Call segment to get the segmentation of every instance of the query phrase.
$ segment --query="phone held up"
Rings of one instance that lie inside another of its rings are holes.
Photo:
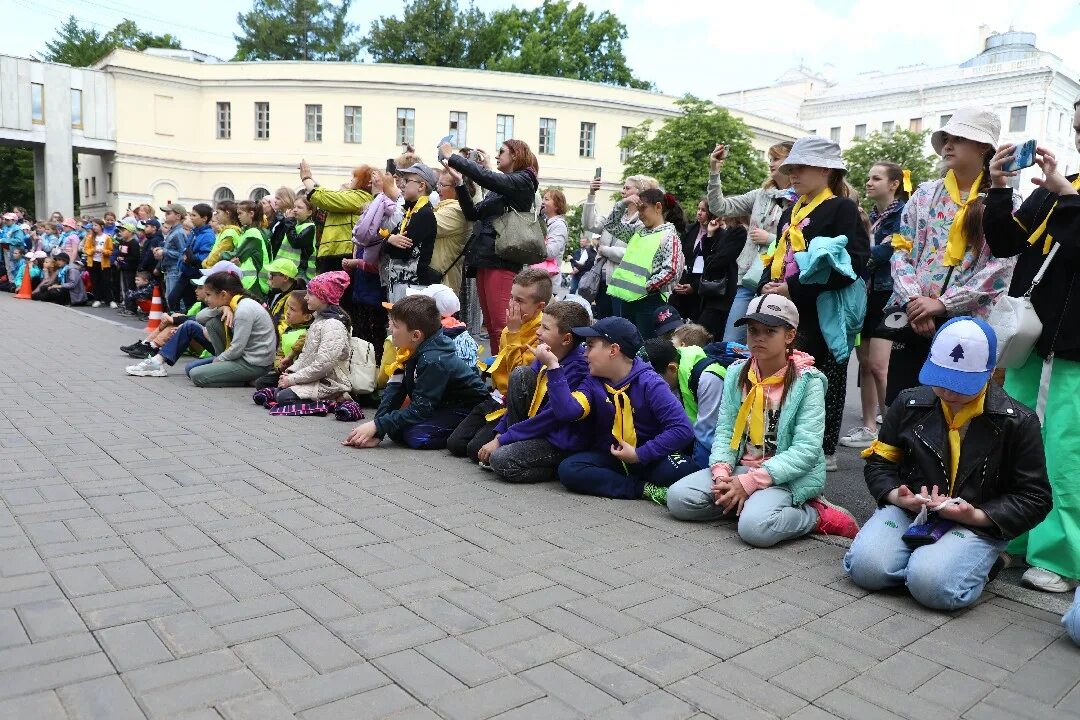
[[[595,171],[594,178],[602,178],[602,167],[597,167]]]
[[[1034,139],[1029,139],[1021,144],[1017,145],[1012,156],[1012,160],[1004,164],[1003,170],[1007,172],[1014,172],[1031,166],[1035,164],[1037,141]]]
[[[388,158],[386,162],[386,169],[385,167],[387,173],[393,175],[397,173],[396,159],[392,158]]]

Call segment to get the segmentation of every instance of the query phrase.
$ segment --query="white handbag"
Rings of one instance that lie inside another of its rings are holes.
[[[997,336],[997,364],[998,368],[1013,369],[1023,366],[1027,361],[1043,329],[1043,325],[1034,308],[1031,299],[1032,294],[1046,272],[1060,245],[1055,243],[1043,262],[1028,291],[1021,297],[1002,296],[994,306],[988,319]]]
[[[351,337],[351,354],[349,368],[349,372],[351,391],[357,394],[371,394],[375,391],[378,368],[375,359],[375,351],[373,345],[369,342],[360,338]]]

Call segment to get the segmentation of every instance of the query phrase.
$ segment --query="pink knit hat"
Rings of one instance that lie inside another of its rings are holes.
[[[307,292],[317,297],[330,305],[338,305],[346,289],[350,283],[350,275],[344,271],[333,271],[320,274],[308,281],[306,287]]]

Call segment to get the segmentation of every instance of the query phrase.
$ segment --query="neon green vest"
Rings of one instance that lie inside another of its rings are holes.
[[[679,355],[678,381],[681,400],[689,419],[692,424],[697,422],[698,406],[696,397],[690,386],[691,375],[698,362],[707,357],[703,349],[696,346],[685,346],[677,348]],[[726,376],[726,369],[718,363],[711,363],[703,371],[712,373],[722,378]]]
[[[249,291],[257,281],[261,293],[265,296],[269,288],[267,267],[269,263],[267,244],[261,230],[257,228],[251,227],[246,230],[241,238],[240,244],[237,248],[236,254],[239,255],[248,243],[257,242],[262,258],[261,268],[257,268],[254,262],[250,257],[245,259],[240,266],[242,273],[242,286]]]
[[[286,235],[276,255],[276,259],[287,259],[293,262],[299,269],[301,266],[301,251],[295,247],[290,243],[288,235]],[[295,234],[299,235],[310,227],[314,227],[314,223],[309,222],[299,223],[295,226]],[[306,268],[300,270],[296,277],[308,280]]]
[[[306,327],[288,329],[281,334],[281,352],[286,356],[290,355],[296,343],[305,335],[308,328]]]
[[[228,228],[217,235],[209,257],[215,255],[222,259],[221,256],[224,251],[221,248],[226,240],[231,240],[233,247],[232,253],[235,253],[240,237],[239,233],[234,228]]]
[[[652,263],[664,236],[664,231],[660,230],[644,235],[639,232],[634,234],[629,241],[624,255],[607,284],[607,295],[629,302],[639,300],[647,296],[646,284],[652,273]],[[667,300],[667,294],[663,294],[663,299]]]

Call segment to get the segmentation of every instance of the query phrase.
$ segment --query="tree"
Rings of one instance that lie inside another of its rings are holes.
[[[121,22],[105,35],[103,39],[105,45],[111,50],[118,47],[140,51],[150,48],[167,48],[178,49],[182,47],[180,41],[169,33],[160,36],[142,31],[134,21],[129,19]]]
[[[760,186],[767,174],[767,169],[752,146],[752,137],[745,123],[711,102],[688,95],[675,102],[682,114],[665,120],[663,126],[653,133],[651,120],[646,120],[620,141],[620,146],[631,153],[624,167],[624,177],[641,173],[655,177],[666,191],[673,194],[682,202],[695,203],[706,191],[708,180],[708,157],[717,143],[725,143],[729,152],[723,171],[725,193],[731,194],[743,193]]]
[[[76,17],[72,15],[62,23],[56,33],[57,39],[46,42],[46,51],[41,58],[46,61],[66,64],[76,67],[86,67],[95,63],[117,47],[123,47],[141,51],[151,47],[180,48],[180,40],[169,34],[159,36],[140,30],[133,20],[124,20],[103,36],[91,27],[84,28],[79,23]]]
[[[865,187],[869,172],[875,163],[882,161],[892,161],[911,171],[913,188],[919,183],[932,179],[937,161],[935,157],[926,153],[925,148],[926,137],[929,131],[917,132],[902,130],[897,130],[889,133],[875,132],[861,138],[855,138],[843,154],[849,169],[847,179],[852,184],[862,197],[865,193]],[[861,204],[868,211],[874,204],[864,196]]]
[[[238,44],[234,60],[289,60],[354,61],[360,50],[360,42],[353,40],[358,26],[345,20],[352,0],[343,0],[336,6],[329,0],[256,0],[250,12],[238,13],[237,21],[242,31],[242,35],[233,35]]]
[[[492,70],[571,78],[648,89],[650,84],[634,78],[623,55],[622,42],[627,35],[625,26],[611,12],[593,13],[580,3],[571,7],[569,0],[546,0],[538,7],[527,10],[515,7],[486,14],[471,4],[463,10],[457,0],[412,0],[405,5],[403,17],[383,16],[374,21],[362,43],[375,62],[382,62]],[[418,32],[420,27],[431,31]]]
[[[35,192],[33,162],[33,151],[28,148],[9,146],[0,146],[0,166],[7,170],[0,174],[0,206],[6,211],[15,206],[25,207],[33,215],[35,208]]]

